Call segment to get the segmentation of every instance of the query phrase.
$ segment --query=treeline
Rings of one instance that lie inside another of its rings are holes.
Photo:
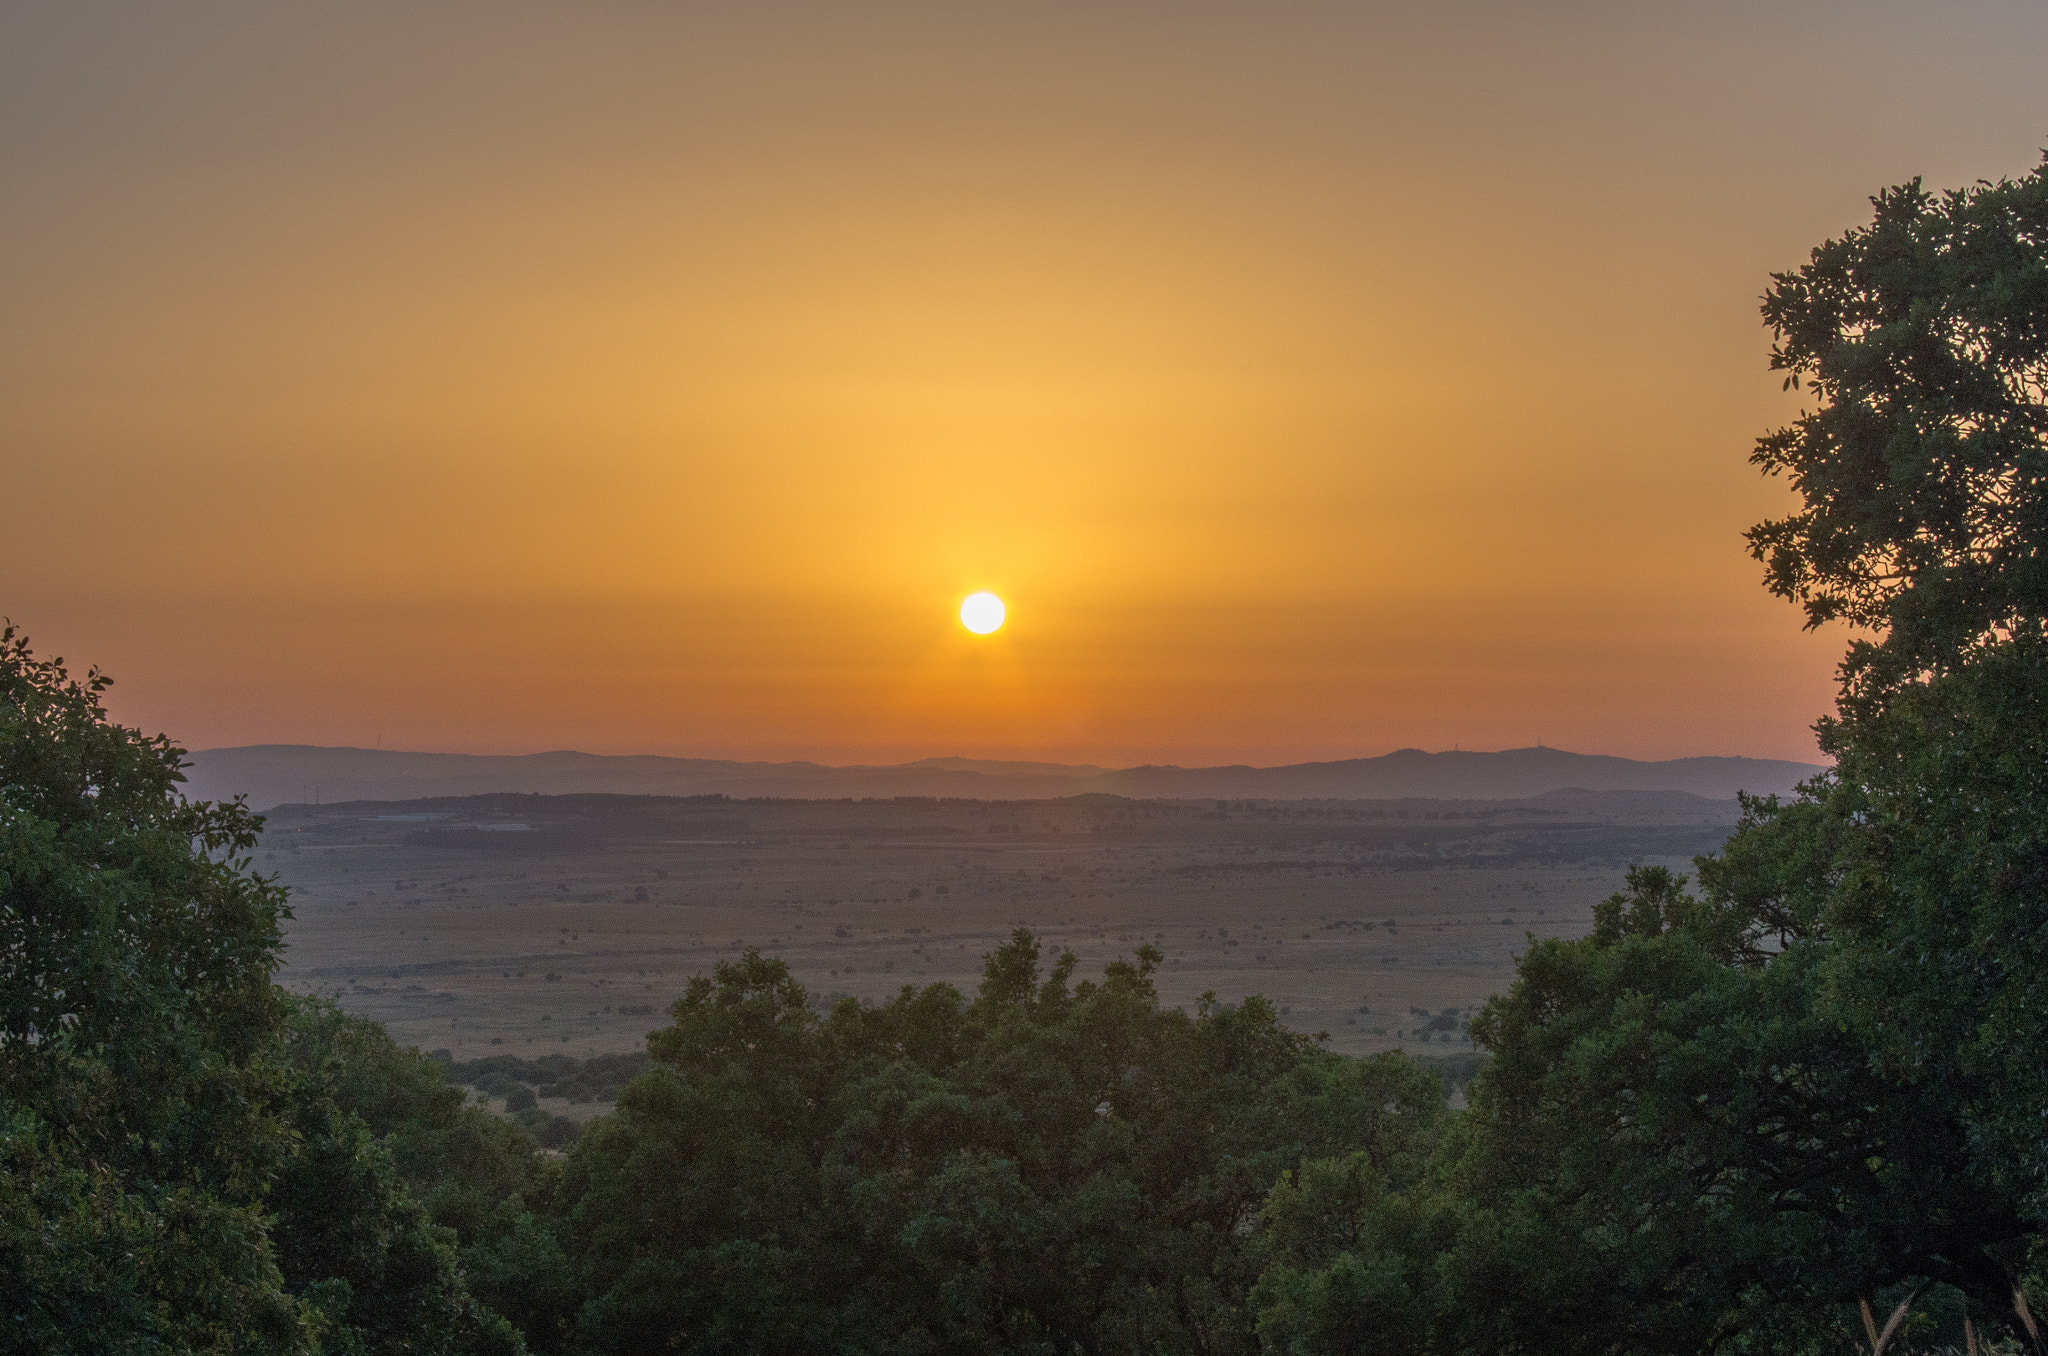
[[[516,1085],[526,1085],[541,1097],[560,1097],[572,1102],[613,1101],[618,1090],[647,1068],[648,1056],[641,1051],[594,1056],[582,1060],[558,1053],[530,1059],[509,1055],[496,1055],[456,1062],[437,1050],[434,1057],[444,1063],[451,1081],[471,1086],[496,1097],[508,1096]]]
[[[504,1054],[466,1061],[447,1060],[445,1051],[436,1051],[434,1058],[445,1066],[449,1079],[505,1101],[507,1114],[529,1131],[543,1148],[560,1149],[574,1142],[581,1127],[568,1116],[549,1113],[539,1106],[539,1098],[562,1098],[572,1103],[613,1102],[620,1088],[645,1069],[648,1057],[642,1052],[595,1056],[585,1060],[557,1054],[530,1060]]]

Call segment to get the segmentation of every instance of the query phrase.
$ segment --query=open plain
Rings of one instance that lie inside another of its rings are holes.
[[[383,1022],[399,1041],[467,1060],[495,1053],[589,1055],[637,1050],[690,978],[753,947],[786,961],[817,1002],[887,999],[903,986],[948,983],[971,993],[986,953],[1019,926],[1078,956],[1077,980],[1149,942],[1165,956],[1157,981],[1164,1001],[1192,1009],[1206,992],[1227,1003],[1262,993],[1297,1030],[1326,1033],[1336,1051],[1468,1049],[1468,1018],[1506,984],[1529,937],[1579,936],[1632,862],[1681,868],[1726,837],[1737,806],[1677,793],[1563,793],[1522,801],[1141,801],[1095,795],[1040,802],[742,800],[616,796],[486,796],[410,802],[281,807],[270,814],[257,865],[291,887],[284,983]]]

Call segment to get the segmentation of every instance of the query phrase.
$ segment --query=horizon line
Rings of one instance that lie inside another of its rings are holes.
[[[366,748],[362,746],[274,743],[220,746],[184,750],[187,757],[268,750],[363,753],[383,755],[491,759],[532,759],[562,756],[612,760],[650,759],[674,762],[720,763],[741,766],[809,766],[831,771],[890,770],[939,763],[975,763],[1070,769],[1075,771],[1128,772],[1151,770],[1207,771],[1230,770],[1268,771],[1380,760],[1411,753],[1425,757],[1494,757],[1526,753],[1552,753],[1574,758],[1597,758],[1646,765],[1699,761],[1739,761],[1825,768],[1830,762],[1736,754],[1689,754],[1666,758],[1638,758],[1620,754],[1588,753],[1540,743],[1497,750],[1467,750],[1455,744],[1451,750],[1431,750],[1406,745],[1383,753],[1308,759],[1290,763],[1256,764],[1242,762],[1197,764],[1146,762],[1124,765],[1062,762],[1048,758],[990,757],[959,754],[931,755],[894,762],[827,763],[811,757],[749,758],[654,753],[595,753],[566,747],[519,753],[478,753],[446,750]]]

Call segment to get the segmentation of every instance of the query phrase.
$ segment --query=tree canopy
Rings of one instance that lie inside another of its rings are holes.
[[[1873,224],[1818,247],[1804,269],[1776,276],[1763,310],[1778,339],[1772,361],[1816,406],[1760,442],[1755,462],[1792,480],[1801,509],[1749,534],[1772,590],[1803,605],[1809,624],[1854,624],[1837,711],[1816,728],[1835,765],[1789,802],[1753,799],[1723,850],[1699,860],[1700,895],[1664,868],[1634,870],[1584,940],[1531,942],[1512,985],[1473,1024],[1492,1056],[1418,1186],[1392,1190],[1363,1165],[1312,1161],[1268,1200],[1272,1263],[1252,1296],[1268,1347],[1289,1353],[1819,1351],[1851,1346],[1861,1313],[1906,1301],[1908,1340],[1957,1346],[1995,1333],[2041,1350],[2042,1252],[2048,1233],[2048,818],[2048,410],[2048,167],[2025,178],[1934,196],[1916,182],[1878,195]]]
[[[324,1033],[272,983],[286,893],[249,867],[260,821],[241,804],[188,803],[178,795],[182,750],[109,720],[100,698],[109,681],[96,672],[79,681],[8,627],[0,630],[0,1349],[45,1352],[447,1353],[516,1351],[518,1336],[467,1291],[450,1231],[434,1225],[401,1178],[388,1145],[358,1113],[381,1105],[360,1086],[368,1062],[315,1055]],[[382,1103],[431,1101],[414,1091]]]
[[[1910,673],[1951,662],[1988,637],[2039,637],[2048,614],[2048,228],[2048,168],[2028,176],[1935,195],[1914,181],[1878,195],[1872,224],[1817,247],[1806,266],[1775,276],[1762,309],[1776,337],[1771,363],[1817,402],[1791,425],[1761,439],[1753,459],[1769,474],[1786,476],[1803,500],[1799,512],[1756,526],[1748,536],[1772,591],[1801,603],[1811,624],[1840,620],[1883,633],[1852,654],[1857,667],[1883,659],[1886,672]]]
[[[1263,999],[1232,1006],[1206,1000],[1192,1016],[1158,1002],[1152,948],[1110,965],[1100,981],[1073,982],[1074,956],[1065,952],[1044,968],[1036,939],[1023,930],[991,954],[975,1000],[941,983],[871,1006],[849,999],[820,1014],[781,961],[752,953],[694,981],[648,1044],[657,1064],[577,1146],[562,1189],[564,1240],[588,1297],[563,1348],[595,1352],[682,1351],[1248,1351],[1256,1348],[1243,1300],[1257,1273],[1254,1224],[1267,1190],[1307,1155],[1362,1152],[1402,1164],[1422,1153],[1443,1110],[1438,1079],[1401,1057],[1348,1061],[1285,1029]]]

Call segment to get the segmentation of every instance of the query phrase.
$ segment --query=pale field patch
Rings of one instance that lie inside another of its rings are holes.
[[[1081,980],[1148,943],[1165,955],[1156,979],[1163,1001],[1192,1011],[1205,992],[1226,1003],[1264,994],[1296,1030],[1328,1033],[1330,1048],[1352,1055],[1395,1048],[1446,1054],[1470,1048],[1463,1024],[1489,996],[1506,988],[1529,938],[1583,936],[1596,902],[1617,889],[1631,861],[1685,870],[1733,824],[1733,804],[1616,793],[1585,803],[1395,803],[1035,802],[634,802],[623,822],[601,798],[532,798],[287,808],[274,812],[257,863],[293,890],[281,982],[382,1022],[400,1042],[470,1060],[489,1054],[586,1056],[638,1049],[689,980],[753,948],[783,960],[816,1000],[887,1000],[907,985],[949,984],[971,995],[985,955],[1020,926],[1034,930],[1051,956],[1073,950]],[[546,827],[568,824],[584,836],[545,849]],[[427,804],[437,819],[379,820]],[[478,832],[464,826],[521,822],[542,827]]]

